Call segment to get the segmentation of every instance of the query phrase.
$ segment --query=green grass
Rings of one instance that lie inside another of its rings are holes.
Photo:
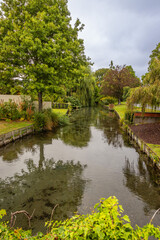
[[[122,120],[123,118],[124,120],[125,113],[127,109],[127,107],[126,102],[122,102],[121,105],[116,105],[114,108],[117,112]],[[160,112],[159,110],[146,109],[145,112]],[[141,107],[134,107],[134,111],[137,112],[141,112]]]
[[[147,143],[147,144],[158,156],[159,158],[160,156],[160,145],[150,144]]]
[[[67,114],[68,109],[52,109],[52,111],[58,114],[65,115]]]
[[[116,105],[114,108],[119,115],[121,119],[124,119],[125,113],[127,109],[126,103],[124,102],[122,102],[121,105]]]
[[[113,108],[117,111],[117,112],[122,120],[123,118],[124,120],[125,112],[127,109],[126,103],[124,102],[122,102],[121,105],[118,105]],[[147,143],[147,144],[151,149],[151,151],[152,149],[159,158],[160,156],[160,145],[150,144]],[[146,109],[146,113],[147,111],[150,112],[159,112],[157,109],[157,111],[149,109]],[[137,107],[133,109],[135,110],[133,111],[138,111],[140,112],[141,110],[142,109]]]
[[[0,134],[4,134],[14,130],[16,130],[20,128],[26,127],[30,125],[33,125],[31,124],[33,123],[24,121],[22,122],[17,121],[13,122],[15,121],[8,122],[4,121],[0,121]]]

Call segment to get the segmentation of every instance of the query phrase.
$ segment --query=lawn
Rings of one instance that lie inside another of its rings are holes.
[[[114,108],[119,115],[121,119],[123,118],[124,120],[125,113],[127,109],[126,103],[124,102],[123,101],[120,105],[116,105]]]
[[[124,102],[122,102],[121,105],[118,105],[114,107],[114,108],[119,115],[121,119],[124,119],[125,113],[125,112],[127,109],[126,103]],[[160,156],[160,145],[150,144],[147,143],[148,146],[156,153],[159,158]],[[159,112],[157,109],[157,111],[149,109],[146,109],[146,113],[147,111],[150,112]],[[137,107],[136,108],[135,106],[134,111],[141,111],[141,108]]]
[[[3,134],[20,128],[26,127],[33,124],[33,123],[25,121],[19,122],[21,121],[14,121],[8,122],[4,121],[0,121],[0,134]]]
[[[126,102],[121,102],[121,104],[120,105],[116,105],[114,108],[119,115],[121,119],[123,118],[124,120],[125,112],[127,111],[127,107]],[[160,112],[159,110],[150,109],[146,109],[145,112]],[[134,112],[141,112],[141,107],[134,107]]]
[[[67,114],[68,109],[52,109],[52,111],[58,114],[65,115]]]

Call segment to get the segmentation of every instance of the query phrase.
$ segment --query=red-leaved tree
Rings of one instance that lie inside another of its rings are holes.
[[[118,66],[113,67],[107,71],[107,72],[103,79],[103,83],[101,89],[101,93],[106,96],[111,96],[117,98],[119,103],[122,101],[123,92],[123,88],[127,86],[132,87],[136,87],[140,85],[140,81],[139,78],[137,78],[133,72],[132,73],[126,65],[122,66],[116,65]]]

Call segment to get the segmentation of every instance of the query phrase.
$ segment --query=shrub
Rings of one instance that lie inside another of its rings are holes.
[[[46,110],[42,110],[44,111],[39,113],[39,112],[34,115],[34,123],[35,129],[36,131],[51,130],[55,127],[60,126],[68,125],[69,124],[69,120],[68,116],[60,114],[54,113],[51,108]]]
[[[34,126],[36,131],[40,131],[44,130],[47,124],[47,119],[44,113],[42,112],[38,112],[34,114]]]
[[[22,98],[22,102],[20,103],[21,113],[21,117],[25,118],[27,120],[31,120],[33,118],[35,110],[35,106],[32,100],[29,100],[25,98]]]
[[[125,117],[124,118],[127,122],[128,120],[128,123],[132,124],[133,122],[134,117],[134,113],[133,112],[128,110],[128,111],[125,112]]]
[[[20,114],[19,110],[18,109],[18,105],[14,102],[11,100],[8,101],[10,102],[5,102],[0,105],[0,116],[1,120],[3,118],[14,120],[15,120],[19,119],[21,115]]]
[[[121,205],[118,205],[118,201],[116,197],[111,197],[107,199],[101,199],[100,203],[95,205],[95,211],[93,211],[91,215],[76,215],[71,218],[64,221],[57,221],[53,222],[51,221],[46,224],[49,230],[49,234],[44,235],[38,232],[36,236],[31,236],[31,231],[24,231],[21,229],[17,229],[15,230],[8,227],[7,223],[0,222],[0,238],[13,240],[18,239],[28,239],[32,240],[39,239],[44,239],[69,240],[78,240],[91,239],[98,240],[119,239],[134,240],[149,239],[150,235],[156,239],[160,239],[160,231],[159,227],[155,227],[150,223],[142,228],[138,227],[137,225],[135,229],[132,228],[129,217],[127,215],[123,215],[123,209]],[[6,214],[4,210],[0,210],[0,219]]]
[[[107,96],[108,97],[101,98],[101,100],[105,105],[114,104],[117,102],[117,99],[113,97]]]
[[[71,105],[73,109],[77,108],[81,108],[82,106],[78,98],[71,96],[70,97],[66,97],[65,101],[71,103]]]

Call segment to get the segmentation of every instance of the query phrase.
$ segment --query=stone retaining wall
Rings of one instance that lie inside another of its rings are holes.
[[[154,151],[141,139],[135,134],[129,126],[127,126],[127,130],[126,128],[128,135],[132,138],[130,139],[134,140],[139,147],[142,152],[146,153],[148,157],[152,160],[154,164],[156,164],[159,169],[160,169],[160,159]]]
[[[30,96],[24,95],[0,95],[0,104],[4,103],[5,102],[9,102],[9,100],[11,100],[15,102],[15,103],[19,105],[23,100],[24,98],[28,100],[30,100]],[[52,107],[52,103],[49,101],[43,101],[43,109],[53,108]],[[38,101],[33,101],[33,102],[35,106],[36,110],[38,110]]]
[[[0,147],[4,146],[9,143],[14,141],[20,138],[22,138],[22,137],[32,133],[33,131],[34,133],[34,129],[33,125],[32,125],[22,128],[9,132],[5,134],[0,135]]]

